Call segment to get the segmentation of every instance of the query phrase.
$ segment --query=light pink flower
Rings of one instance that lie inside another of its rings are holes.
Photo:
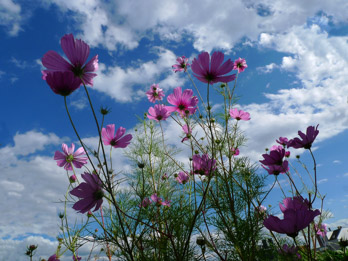
[[[321,236],[324,237],[326,236],[327,232],[327,225],[323,223],[321,223],[320,226],[317,224],[315,224],[315,226],[316,234]]]
[[[180,184],[184,184],[188,182],[187,181],[189,180],[189,175],[187,173],[180,171],[177,176],[176,179]]]
[[[163,91],[159,86],[158,84],[153,84],[152,86],[151,84],[150,90],[146,92],[147,97],[150,102],[155,103],[157,99],[159,101],[163,99],[164,95],[165,96]]]
[[[83,82],[87,85],[93,86],[93,78],[98,74],[92,73],[98,69],[98,55],[94,56],[87,64],[86,62],[90,52],[90,47],[83,41],[79,39],[74,39],[73,34],[66,34],[61,39],[61,46],[70,63],[61,56],[55,51],[49,51],[43,56],[42,60],[42,64],[47,68],[44,72],[43,79],[45,80],[47,73],[60,71],[61,72],[72,72],[78,78],[82,78]]]
[[[247,68],[248,67],[244,58],[242,59],[243,58],[238,58],[235,62],[234,60],[233,70],[238,70],[238,73],[240,73],[244,71],[246,67]]]
[[[239,121],[239,120],[243,120],[246,121],[250,120],[250,114],[248,112],[244,112],[243,110],[238,111],[238,109],[236,108],[232,109],[230,109],[230,116],[235,119]]]
[[[221,82],[225,83],[235,80],[235,74],[224,76],[226,74],[232,71],[233,67],[233,62],[229,59],[223,63],[224,59],[224,54],[221,52],[214,52],[212,55],[210,61],[210,56],[208,52],[202,52],[198,57],[193,60],[191,67],[195,77],[200,81],[206,83],[215,84],[213,83]]]
[[[183,125],[182,128],[186,135],[182,140],[181,142],[183,142],[187,140],[191,137],[192,131],[187,125]]]
[[[64,169],[68,170],[72,170],[72,163],[76,168],[80,168],[87,163],[87,159],[86,154],[83,148],[84,147],[81,147],[74,152],[75,148],[75,147],[74,143],[71,144],[71,148],[69,148],[66,144],[62,143],[62,149],[63,153],[59,151],[56,151],[54,156],[54,160],[56,160],[59,167],[63,167],[64,165]]]
[[[179,112],[182,117],[183,117],[190,114],[194,114],[197,108],[196,106],[198,103],[198,98],[195,96],[193,96],[193,91],[190,89],[186,89],[183,93],[181,87],[177,87],[172,94],[168,95],[167,100],[170,104],[175,105],[173,106],[166,106],[166,107],[169,112],[173,112],[175,111]]]
[[[158,122],[161,120],[165,120],[169,117],[171,113],[167,110],[166,106],[162,104],[157,104],[153,107],[150,107],[148,110],[149,114],[147,114],[147,117],[150,119],[155,120]]]
[[[184,56],[180,57],[179,57],[175,60],[179,63],[178,64],[174,64],[172,67],[174,72],[188,71],[187,70],[187,68],[191,65],[188,62],[188,58],[187,58]]]
[[[110,145],[114,147],[115,148],[125,148],[129,145],[132,138],[132,134],[128,134],[124,136],[126,129],[120,126],[115,135],[115,124],[111,124],[106,126],[106,129],[102,127],[102,139],[105,145]]]

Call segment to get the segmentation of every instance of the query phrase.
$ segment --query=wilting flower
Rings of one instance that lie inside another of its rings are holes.
[[[179,112],[182,117],[187,115],[190,114],[194,114],[197,108],[196,106],[198,102],[198,98],[195,96],[193,96],[193,91],[190,89],[186,89],[183,93],[181,87],[177,87],[172,94],[168,95],[167,100],[170,104],[175,105],[173,106],[166,106],[167,110],[167,111],[172,112],[176,111]]]
[[[180,171],[177,176],[176,179],[180,184],[184,184],[188,182],[187,181],[189,180],[189,175],[187,173]]]
[[[164,96],[165,96],[163,91],[159,86],[158,84],[153,84],[152,86],[151,84],[150,90],[146,92],[147,97],[150,102],[155,103],[157,99],[158,101],[162,100]]]
[[[45,73],[45,78],[47,83],[50,87],[54,93],[64,96],[68,96],[69,95],[74,91],[79,88],[81,84],[81,80],[78,78],[76,78],[72,72],[67,71],[65,72],[53,72]]]
[[[293,238],[297,236],[299,231],[307,227],[314,219],[318,215],[320,215],[320,211],[316,209],[317,210],[310,210],[308,200],[305,200],[301,197],[295,197],[293,198],[287,198],[283,200],[283,204],[279,204],[280,208],[284,215],[284,219],[282,220],[272,215],[265,219],[263,223],[266,228],[272,231],[285,234]]]
[[[191,67],[195,77],[202,82],[207,83],[213,84],[219,82],[226,83],[235,80],[235,74],[224,76],[226,74],[232,71],[233,67],[233,62],[229,59],[223,63],[224,58],[224,54],[221,52],[214,52],[212,55],[210,61],[210,56],[208,52],[202,52],[198,57],[193,60]]]
[[[183,142],[187,140],[189,140],[190,136],[191,138],[192,130],[187,126],[189,125],[183,125],[182,128],[184,132],[186,135],[182,140],[181,142]]]
[[[77,187],[70,191],[71,195],[81,198],[80,200],[73,205],[73,209],[81,213],[85,213],[92,209],[95,205],[95,209],[92,211],[97,211],[101,206],[103,202],[103,198],[104,194],[102,187],[102,182],[96,174],[91,174],[86,172],[80,176],[86,181],[81,183]]]
[[[230,150],[233,156],[237,156],[241,153],[240,152],[238,148],[231,148],[231,150]]]
[[[59,257],[56,256],[56,254],[53,255],[48,258],[48,261],[59,261],[61,260],[57,258]]]
[[[235,119],[239,121],[239,120],[243,120],[246,121],[250,120],[250,114],[248,112],[244,112],[243,110],[238,111],[238,109],[236,108],[232,109],[230,109],[230,116]]]
[[[209,176],[211,173],[215,171],[216,167],[216,160],[212,159],[209,158],[208,154],[203,154],[202,156],[198,155],[193,155],[192,159],[193,163],[193,170],[194,174],[197,174]]]
[[[151,206],[151,202],[150,199],[147,197],[145,197],[139,206],[140,207],[144,207],[145,208],[149,206],[150,204]]]
[[[148,110],[149,114],[147,114],[147,117],[150,119],[155,120],[158,122],[162,120],[166,120],[170,115],[171,113],[168,111],[166,106],[162,104],[157,104],[153,107],[150,107]]]
[[[312,145],[312,144],[319,133],[318,127],[319,125],[319,123],[316,127],[312,126],[307,127],[307,130],[305,135],[302,131],[298,131],[298,135],[302,138],[301,139],[297,138],[297,137],[288,141],[287,146],[288,148],[292,147],[296,149],[301,148],[310,149]]]
[[[171,201],[167,200],[163,201],[163,199],[157,196],[156,192],[155,194],[151,195],[151,199],[157,206],[161,206],[161,205],[165,206],[170,207],[170,205]]]
[[[291,258],[295,257],[295,255],[297,259],[301,259],[302,258],[300,254],[298,252],[298,247],[293,246],[291,247],[290,247],[286,244],[285,244],[281,247],[283,248],[279,250],[279,253],[284,256]],[[290,259],[292,260],[294,259]]]
[[[316,234],[321,236],[324,237],[326,236],[327,232],[327,228],[326,224],[322,223],[321,223],[319,227],[319,224],[315,224],[315,226]]]
[[[132,134],[128,134],[124,136],[126,129],[122,127],[119,127],[115,136],[115,124],[111,124],[106,126],[106,129],[102,127],[102,139],[105,145],[110,145],[114,147],[115,148],[125,148],[129,145],[132,138]]]
[[[84,147],[81,147],[74,152],[75,148],[75,147],[74,143],[71,144],[71,148],[69,148],[66,144],[62,143],[62,149],[63,153],[59,151],[56,151],[54,156],[54,160],[56,160],[59,167],[63,167],[64,165],[64,169],[68,170],[72,170],[72,163],[76,168],[80,168],[87,163],[87,159],[86,154],[83,148]]]
[[[77,78],[82,79],[85,84],[93,86],[93,78],[98,74],[92,73],[98,69],[98,55],[94,56],[87,64],[86,62],[90,52],[90,47],[83,41],[79,39],[75,40],[72,34],[67,34],[69,35],[64,35],[61,39],[61,46],[70,63],[61,56],[55,51],[49,51],[43,56],[42,60],[42,64],[47,68],[44,72],[43,79],[51,72],[72,72]],[[82,83],[80,79],[80,84]]]
[[[247,68],[248,67],[246,63],[246,60],[243,58],[238,58],[235,62],[234,60],[233,69],[234,70],[238,70],[238,73],[240,73],[244,71],[246,67]]]
[[[184,56],[180,57],[179,57],[175,60],[179,63],[178,64],[174,64],[172,67],[174,72],[177,72],[186,71],[187,69],[190,65],[188,62],[188,58],[187,58]]]
[[[288,143],[288,139],[285,137],[279,137],[279,139],[275,141],[281,145],[286,146]]]

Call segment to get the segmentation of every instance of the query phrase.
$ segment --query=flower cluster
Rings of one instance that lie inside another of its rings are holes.
[[[276,146],[271,148],[271,150],[269,154],[264,154],[262,155],[264,159],[259,161],[263,164],[262,166],[269,174],[278,175],[281,173],[285,173],[289,170],[288,165],[288,161],[284,159],[286,153],[285,149],[281,146]]]

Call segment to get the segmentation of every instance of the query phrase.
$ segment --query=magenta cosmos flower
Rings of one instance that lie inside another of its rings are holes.
[[[198,57],[193,60],[191,67],[195,77],[202,82],[207,83],[213,84],[218,82],[222,82],[226,83],[235,80],[235,74],[225,76],[223,75],[227,74],[232,71],[233,67],[233,62],[229,59],[223,63],[224,59],[224,54],[221,52],[214,52],[211,57],[211,60],[208,52],[202,52]]]
[[[49,51],[43,56],[42,60],[42,64],[47,68],[44,72],[43,79],[50,72],[55,72],[59,71],[62,72],[71,72],[78,78],[82,79],[84,84],[93,86],[93,79],[97,74],[93,73],[98,69],[98,55],[94,56],[87,64],[86,62],[90,52],[90,47],[83,41],[79,39],[75,40],[72,34],[66,34],[61,39],[61,46],[65,54],[70,62],[69,62],[56,52],[54,51]]]
[[[278,141],[277,139],[276,142],[279,144],[285,146],[288,144],[288,139],[285,137],[279,137]]]
[[[101,207],[103,200],[104,193],[102,187],[102,182],[96,174],[85,173],[80,176],[86,181],[81,183],[76,187],[70,191],[70,194],[81,199],[73,205],[73,209],[81,213],[85,213],[91,210],[95,205],[95,209],[92,211],[97,211]]]
[[[320,215],[320,211],[316,209],[317,210],[310,210],[308,200],[305,200],[301,197],[295,197],[293,198],[286,198],[282,201],[284,205],[279,204],[280,208],[284,215],[284,219],[282,220],[272,215],[265,219],[263,223],[266,228],[273,231],[287,235],[294,238],[298,235],[298,232],[307,227],[314,219],[318,215]]]
[[[151,195],[151,199],[157,206],[161,206],[161,205],[165,206],[170,207],[170,205],[171,201],[167,200],[163,201],[163,199],[157,196],[156,192],[155,194]]]
[[[179,63],[178,64],[174,64],[172,67],[174,72],[180,72],[184,71],[186,72],[188,67],[191,65],[188,63],[188,58],[187,58],[184,56],[180,57],[179,57],[175,60]]]
[[[231,148],[230,150],[233,156],[238,156],[240,153],[239,149],[237,148]]]
[[[288,149],[290,147],[292,147],[296,149],[300,148],[309,149],[311,148],[312,144],[319,133],[318,127],[319,125],[319,123],[316,127],[316,128],[313,126],[309,126],[307,129],[306,134],[300,131],[298,131],[298,135],[302,138],[301,139],[297,138],[297,137],[288,141],[287,145]]]
[[[297,260],[302,258],[300,254],[298,252],[298,247],[293,246],[291,247],[290,247],[286,244],[284,244],[280,250],[278,252],[282,255],[288,258],[285,260],[294,260],[295,255]]]
[[[82,257],[76,256],[76,258],[74,254],[73,259],[73,261],[81,261]]]
[[[215,171],[216,167],[216,160],[212,159],[209,158],[208,154],[203,154],[202,156],[198,155],[193,155],[192,160],[193,164],[193,170],[194,174],[197,174],[204,175],[208,176]]]
[[[239,121],[239,120],[243,120],[246,121],[250,120],[250,114],[248,112],[244,112],[243,110],[238,111],[238,109],[236,108],[232,109],[230,109],[230,113],[229,111],[231,117]]]
[[[147,97],[150,102],[155,103],[157,99],[158,101],[162,100],[164,96],[165,96],[163,91],[159,86],[158,84],[153,84],[152,86],[151,84],[150,90],[146,92]]]
[[[243,60],[242,58],[238,58],[235,62],[234,60],[233,69],[234,70],[238,70],[238,73],[240,73],[244,71],[246,67],[247,68],[248,67],[246,63],[246,61],[243,57]]]
[[[140,207],[142,207],[147,208],[150,204],[151,206],[151,202],[149,198],[147,197],[145,197],[139,206]]]
[[[110,145],[114,147],[115,148],[125,148],[129,145],[132,138],[132,134],[128,134],[124,136],[126,129],[120,126],[115,135],[115,124],[111,124],[106,126],[106,129],[102,127],[102,139],[105,145]]]
[[[169,103],[175,106],[166,106],[166,107],[169,112],[173,112],[175,111],[179,112],[182,117],[183,117],[190,114],[194,114],[197,108],[196,106],[198,103],[198,98],[195,96],[193,96],[193,91],[190,89],[186,89],[183,93],[181,87],[177,87],[172,94],[168,95],[167,99],[168,103]]]
[[[180,184],[185,184],[187,183],[189,179],[189,175],[185,172],[180,171],[177,176],[176,179]]]
[[[56,256],[56,254],[53,255],[48,258],[48,261],[59,261],[61,260],[57,258],[59,257]]]
[[[74,143],[72,143],[70,149],[66,144],[62,143],[62,149],[63,153],[59,151],[56,151],[54,156],[54,160],[56,160],[59,167],[63,167],[64,165],[64,169],[68,170],[72,170],[72,163],[76,168],[80,168],[87,163],[87,159],[86,154],[83,148],[81,147],[74,152],[75,148],[75,147]]]
[[[81,83],[80,79],[75,77],[73,73],[68,71],[66,72],[52,72],[46,73],[44,77],[45,77],[47,83],[50,87],[54,93],[64,96],[67,96],[80,87]]]
[[[288,161],[284,160],[285,155],[286,153],[285,149],[281,146],[273,146],[271,152],[270,150],[270,154],[262,154],[264,160],[260,160],[260,161],[263,165],[261,166],[266,170],[267,170],[269,174],[277,175],[281,173],[285,173],[289,170],[288,165]]]
[[[147,117],[150,119],[155,120],[158,122],[162,120],[166,120],[170,115],[171,114],[167,109],[165,105],[161,104],[157,104],[153,107],[150,107],[148,110],[149,114],[147,114]]]

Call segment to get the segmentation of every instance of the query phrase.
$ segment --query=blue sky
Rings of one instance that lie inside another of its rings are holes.
[[[62,207],[54,203],[63,196],[67,187],[65,172],[57,167],[53,157],[55,151],[60,149],[61,143],[76,142],[75,136],[66,116],[62,97],[54,94],[41,78],[41,58],[49,49],[62,53],[59,40],[65,33],[73,33],[76,38],[82,39],[91,46],[91,56],[99,54],[99,69],[94,86],[90,90],[95,107],[106,106],[113,110],[106,122],[126,127],[131,132],[137,122],[136,115],[141,116],[150,105],[146,98],[145,93],[152,83],[158,83],[167,95],[177,86],[192,88],[188,80],[181,74],[172,72],[171,67],[177,56],[186,55],[191,61],[202,51],[223,51],[227,58],[234,60],[240,57],[247,59],[248,68],[238,78],[237,95],[241,97],[238,107],[250,112],[252,120],[243,124],[242,128],[248,138],[247,146],[241,152],[255,161],[259,160],[265,148],[274,145],[274,140],[280,136],[295,137],[298,130],[305,131],[307,126],[319,124],[320,133],[314,146],[318,167],[319,189],[325,195],[324,208],[332,213],[333,218],[326,221],[333,227],[339,225],[348,226],[348,171],[347,167],[348,89],[348,3],[344,0],[322,1],[253,0],[219,1],[167,1],[153,0],[149,1],[47,0],[24,1],[2,0],[0,4],[0,36],[1,42],[0,83],[3,93],[0,97],[0,164],[1,168],[0,193],[3,202],[0,207],[0,257],[10,257],[14,247],[23,253],[27,244],[34,243],[47,246],[39,254],[46,257],[53,253],[56,246],[54,239],[58,231],[58,214]],[[69,106],[78,123],[81,136],[92,143],[97,138],[87,101],[81,89],[69,97]],[[169,122],[165,125],[168,141],[181,147],[180,139],[170,139],[179,129]],[[278,188],[270,193],[269,204],[276,205],[281,194]],[[126,169],[128,164],[119,152],[114,157],[116,163]],[[312,170],[307,153],[292,151],[292,160],[298,152]],[[221,101],[213,95],[213,102],[217,107]],[[27,260],[23,257],[11,260]]]

